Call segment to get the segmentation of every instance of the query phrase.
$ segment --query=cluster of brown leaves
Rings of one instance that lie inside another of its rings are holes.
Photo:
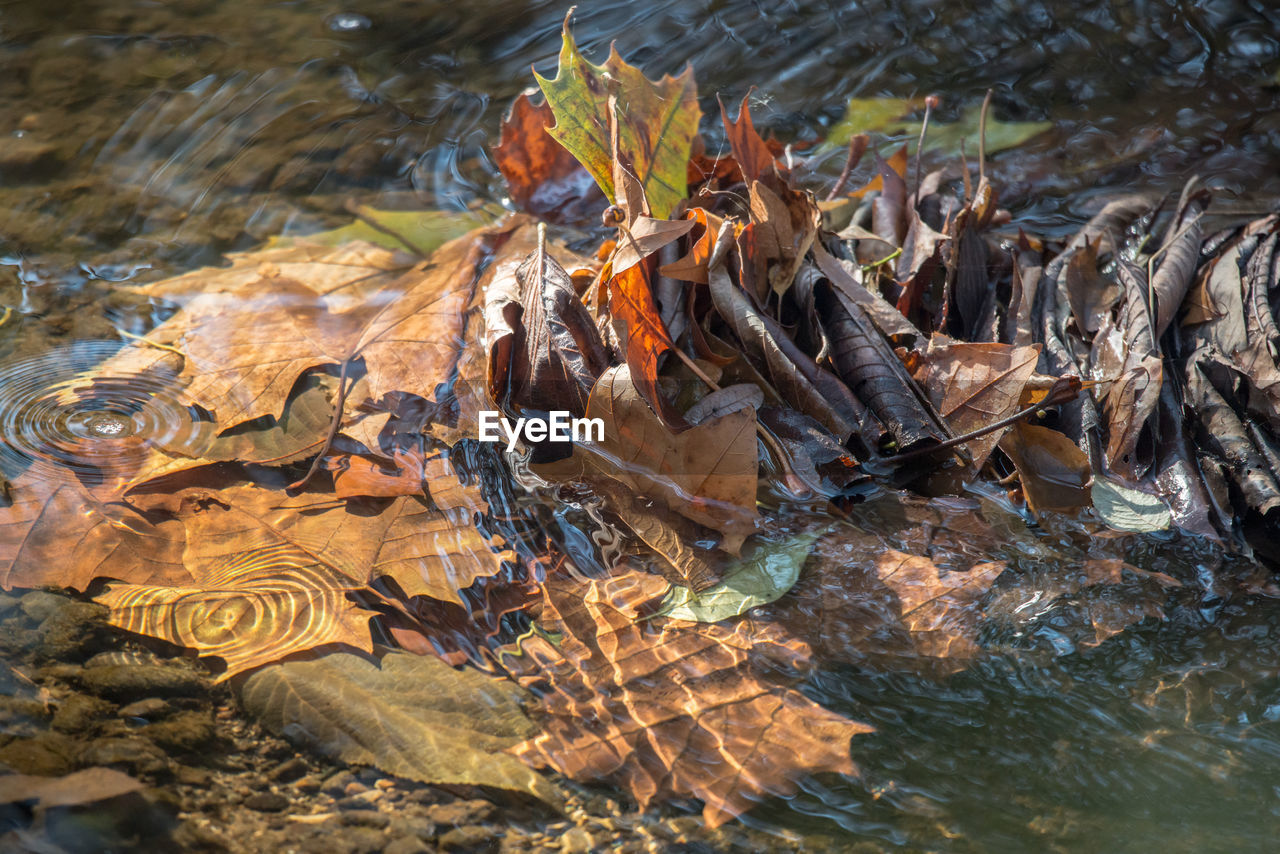
[[[708,823],[719,824],[814,771],[854,772],[849,738],[870,728],[811,702],[794,686],[814,660],[951,672],[981,653],[980,631],[1020,595],[1007,565],[991,559],[1001,536],[972,521],[927,521],[938,508],[911,502],[910,544],[830,522],[870,491],[906,486],[934,495],[976,480],[1016,485],[1011,499],[1039,516],[1090,506],[1112,525],[1150,531],[1162,514],[1189,532],[1246,544],[1239,532],[1273,524],[1280,503],[1276,310],[1280,270],[1275,217],[1204,239],[1205,194],[1189,191],[1171,216],[1129,199],[1108,206],[1065,246],[998,231],[1009,221],[986,177],[933,172],[913,182],[906,148],[880,158],[866,186],[819,203],[755,129],[745,99],[735,120],[720,110],[731,155],[707,157],[691,71],[653,83],[613,53],[602,67],[585,61],[566,30],[559,75],[540,81],[548,102],[517,99],[494,154],[516,205],[547,223],[594,226],[604,206],[608,231],[594,257],[579,256],[525,214],[444,245],[423,262],[364,243],[270,249],[148,288],[181,310],[84,379],[71,396],[143,376],[169,390],[162,433],[82,441],[84,465],[64,471],[42,464],[42,447],[19,447],[31,466],[8,481],[0,521],[0,587],[58,584],[97,595],[118,625],[223,658],[230,676],[304,651],[337,645],[372,651],[371,617],[403,647],[506,672],[536,693],[542,731],[511,749],[530,764],[625,784],[641,803],[670,795],[702,798]],[[588,556],[480,472],[500,454],[476,442],[479,412],[538,420],[557,409],[601,421],[604,439],[588,444],[524,443],[514,465],[521,485],[539,484],[586,511],[602,536],[616,526],[633,535]],[[1040,587],[1082,611],[1090,645],[1161,609],[1164,589],[1177,583],[1106,556]],[[534,621],[523,641],[509,646],[513,613]],[[868,141],[854,138],[848,172],[855,173]],[[796,508],[824,508],[821,524]]]

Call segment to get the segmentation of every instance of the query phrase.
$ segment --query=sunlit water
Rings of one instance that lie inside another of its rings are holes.
[[[131,284],[198,266],[279,233],[303,232],[340,222],[345,201],[460,211],[504,197],[487,151],[507,103],[555,60],[564,6],[543,3],[421,2],[164,4],[104,2],[75,11],[24,0],[6,5],[0,24],[6,71],[0,90],[0,311],[0,354],[29,359],[65,341],[143,334],[163,309],[130,293]],[[808,695],[879,730],[854,742],[863,780],[814,779],[790,802],[766,805],[743,820],[781,833],[797,829],[841,846],[863,841],[935,850],[1261,850],[1280,830],[1280,604],[1212,578],[1234,567],[1194,542],[1133,540],[1126,555],[1136,565],[1169,573],[1185,583],[1163,623],[1152,619],[1092,649],[1060,632],[1051,613],[987,639],[998,654],[948,679],[832,668],[807,685]],[[574,17],[577,40],[597,58],[615,37],[623,53],[655,76],[694,63],[705,113],[715,115],[715,94],[736,101],[752,87],[756,123],[790,142],[820,139],[851,97],[943,95],[945,121],[995,88],[994,111],[1001,120],[1052,120],[1053,131],[996,159],[992,172],[1017,223],[1040,233],[1067,234],[1116,189],[1175,191],[1193,172],[1207,176],[1223,211],[1258,211],[1280,196],[1280,15],[1266,3],[685,3],[589,4]],[[73,375],[93,362],[91,345],[64,378],[57,415],[44,411],[47,390],[4,408],[5,428],[32,462],[56,464],[71,444],[125,443],[138,430],[174,429],[137,400],[138,386],[86,388]],[[1057,542],[1056,560],[1083,560],[1088,546],[1049,529],[1019,536]],[[816,158],[806,181],[824,188],[839,170],[839,151]],[[1039,560],[1011,536],[1001,559]],[[872,509],[854,516],[864,526],[894,527]],[[721,145],[717,130],[707,124],[708,147]]]

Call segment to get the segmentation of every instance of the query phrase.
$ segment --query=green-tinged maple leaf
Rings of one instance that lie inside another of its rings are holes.
[[[700,115],[691,65],[677,77],[667,76],[656,82],[648,80],[639,69],[624,62],[614,47],[604,65],[592,64],[581,55],[565,20],[558,72],[553,80],[534,73],[558,123],[547,131],[581,162],[612,202],[617,200],[614,183],[611,138],[611,97],[616,100],[618,152],[644,191],[652,216],[664,220],[686,195],[687,166]]]
[[[912,149],[920,133],[921,121],[905,119],[908,115],[923,108],[925,99],[855,98],[848,103],[845,114],[828,135],[827,143],[836,146],[844,145],[856,133],[880,133],[906,136]],[[965,110],[956,122],[930,121],[925,150],[951,155],[959,153],[962,143],[969,156],[975,156],[979,149],[980,107],[975,105]],[[985,132],[985,152],[990,154],[1020,146],[1052,126],[1051,121],[1001,122],[988,114]]]
[[[519,706],[523,692],[510,682],[499,681],[472,670],[456,670],[435,657],[389,653],[376,665],[361,657],[338,653],[313,661],[296,661],[265,668],[251,676],[241,688],[245,708],[269,729],[343,762],[373,765],[389,773],[429,783],[481,785],[529,793],[545,801],[558,804],[558,796],[548,781],[503,751],[537,732]]]

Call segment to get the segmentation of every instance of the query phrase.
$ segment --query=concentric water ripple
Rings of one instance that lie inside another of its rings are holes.
[[[12,476],[24,471],[25,477],[47,480],[79,479],[91,483],[126,475],[136,469],[152,446],[182,447],[195,439],[198,420],[192,410],[178,400],[176,384],[169,377],[149,374],[95,376],[97,367],[121,348],[117,342],[89,340],[77,342],[27,359],[16,360],[0,365],[0,469]]]

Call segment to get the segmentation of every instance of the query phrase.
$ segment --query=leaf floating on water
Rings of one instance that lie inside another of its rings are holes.
[[[200,655],[222,657],[228,666],[221,679],[322,645],[341,644],[372,652],[368,622],[377,612],[357,607],[346,595],[364,586],[332,570],[307,562],[308,558],[285,547],[242,552],[202,569],[196,585],[163,587],[113,584],[95,599],[110,608],[108,622],[124,630],[156,638],[196,650]]]
[[[727,572],[723,581],[698,593],[687,587],[672,585],[662,603],[658,613],[669,618],[694,622],[715,623],[740,615],[755,607],[773,602],[788,592],[795,583],[815,541],[821,536],[820,532],[807,532],[777,543],[757,543]]]
[[[1159,497],[1115,482],[1098,476],[1094,481],[1090,492],[1095,510],[1110,527],[1120,530],[1144,533],[1166,530],[1172,526],[1172,516],[1170,510]]]
[[[659,796],[682,795],[702,798],[706,823],[713,828],[746,811],[765,797],[794,795],[799,778],[817,772],[857,773],[849,753],[851,737],[873,729],[824,709],[784,683],[768,680],[751,667],[756,655],[794,667],[807,661],[808,647],[772,627],[740,621],[730,627],[660,619],[638,620],[663,593],[665,582],[647,573],[632,572],[609,579],[581,581],[557,576],[546,583],[539,627],[563,636],[556,645],[538,635],[522,643],[520,658],[504,657],[504,662],[519,667],[520,680],[541,693],[543,732],[512,750],[531,764],[553,768],[576,780],[612,779],[627,787],[643,808]]]
[[[904,99],[886,98],[853,98],[848,104],[844,115],[828,135],[828,143],[843,146],[854,134],[878,132],[905,136],[913,146],[920,133],[921,121],[905,120],[906,116],[924,107],[925,98]],[[962,141],[968,157],[974,157],[979,149],[978,142],[981,108],[976,104],[966,109],[956,122],[931,120],[928,133],[927,149],[947,155],[959,154]],[[986,124],[985,151],[990,154],[1020,146],[1052,127],[1051,121],[1005,122],[989,117]]]
[[[658,82],[649,81],[639,69],[624,62],[614,47],[603,65],[590,64],[581,54],[570,32],[566,16],[557,76],[551,80],[534,73],[558,121],[548,131],[584,165],[610,200],[616,202],[621,194],[615,188],[610,128],[615,121],[619,154],[644,192],[653,217],[665,220],[687,194],[687,166],[700,115],[691,65],[678,77],[665,76]]]
[[[262,669],[245,680],[240,692],[245,708],[268,729],[341,762],[374,766],[391,774],[427,783],[478,785],[525,792],[555,805],[560,799],[549,782],[504,751],[537,731],[519,707],[522,692],[509,682],[499,681],[473,670],[457,670],[431,656],[390,653],[375,664],[360,656],[337,653],[316,660],[287,662]]]

